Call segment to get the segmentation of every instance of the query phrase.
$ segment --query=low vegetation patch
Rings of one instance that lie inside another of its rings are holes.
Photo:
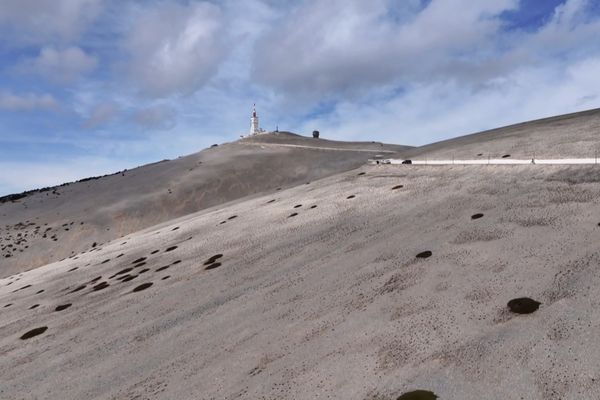
[[[537,311],[541,303],[537,301],[527,297],[523,297],[521,298],[512,299],[508,302],[507,307],[513,312],[519,314],[529,314]]]
[[[47,326],[42,326],[44,327],[39,327],[31,330],[23,334],[20,338],[20,339],[24,340],[29,339],[33,337],[37,336],[44,333],[48,328]]]

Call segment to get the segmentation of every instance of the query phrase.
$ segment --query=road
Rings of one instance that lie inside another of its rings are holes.
[[[575,158],[553,159],[501,159],[481,159],[459,160],[454,160],[450,159],[446,160],[411,160],[413,165],[519,165],[527,164],[562,165],[598,164],[598,160],[595,158]],[[388,164],[401,164],[405,160],[397,159],[388,159],[384,160],[369,160],[373,163],[382,162]]]
[[[316,146],[298,145],[290,144],[268,143],[257,143],[247,142],[243,144],[258,146],[267,146],[286,147],[303,148],[319,150],[342,151],[362,152],[377,153],[382,153],[391,154],[398,153],[395,151],[388,150],[370,149],[365,149],[343,148],[328,147]]]

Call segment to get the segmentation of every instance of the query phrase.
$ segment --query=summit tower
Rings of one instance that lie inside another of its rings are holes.
[[[266,131],[260,128],[258,114],[257,115],[255,104],[253,106],[253,110],[251,120],[251,124],[250,135],[255,135],[263,133]]]

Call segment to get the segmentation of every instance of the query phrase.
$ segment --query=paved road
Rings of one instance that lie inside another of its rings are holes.
[[[421,165],[497,165],[536,164],[559,165],[597,164],[598,160],[594,158],[576,158],[554,159],[504,159],[481,159],[459,160],[412,160],[412,164]],[[395,164],[401,164],[405,160],[397,159],[386,159],[384,163]],[[377,160],[372,160],[372,163],[376,163]]]
[[[245,142],[244,144],[250,145],[261,146],[291,147],[298,148],[305,148],[319,150],[344,151],[362,152],[377,153],[383,153],[392,154],[397,152],[395,151],[388,150],[370,149],[364,149],[342,148],[328,147],[316,146],[298,145],[290,144],[268,143],[260,143]]]

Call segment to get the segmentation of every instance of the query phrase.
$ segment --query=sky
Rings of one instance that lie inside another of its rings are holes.
[[[214,144],[232,141],[249,131],[251,107],[255,102],[264,130],[286,130],[307,135],[317,128],[324,138],[344,140],[372,140],[409,145],[420,145],[523,121],[600,107],[600,7],[595,0],[226,0],[215,1],[109,0],[1,0],[0,5],[0,195],[52,185],[193,153]]]

